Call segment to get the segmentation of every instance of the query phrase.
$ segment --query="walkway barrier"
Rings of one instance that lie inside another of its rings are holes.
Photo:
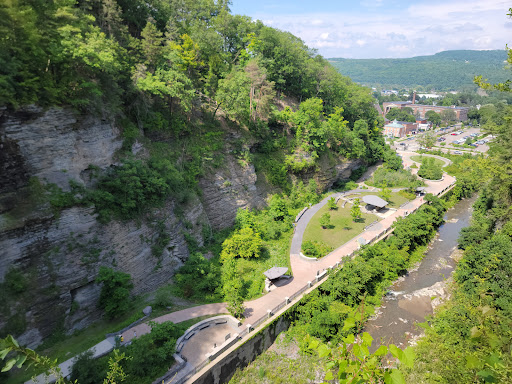
[[[296,215],[295,222],[298,222],[303,215],[308,209],[310,207],[304,207],[303,210],[301,210],[297,216]]]

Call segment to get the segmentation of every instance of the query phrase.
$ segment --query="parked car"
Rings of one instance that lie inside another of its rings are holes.
[[[473,147],[478,147],[478,144],[474,143],[470,143],[472,144],[468,144]]]
[[[462,154],[462,152],[457,150],[458,151],[454,151],[454,154]]]

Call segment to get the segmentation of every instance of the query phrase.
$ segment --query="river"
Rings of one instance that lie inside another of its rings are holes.
[[[445,223],[439,228],[436,236],[421,262],[391,286],[389,292],[383,299],[382,303],[375,316],[368,320],[365,326],[365,331],[370,333],[375,340],[372,350],[376,349],[381,344],[394,344],[402,348],[406,347],[410,340],[414,340],[422,334],[422,329],[414,324],[424,322],[427,315],[431,315],[435,306],[446,297],[446,280],[451,276],[456,264],[455,258],[459,253],[457,240],[461,229],[469,225],[472,213],[472,206],[477,197],[462,200],[445,214]]]

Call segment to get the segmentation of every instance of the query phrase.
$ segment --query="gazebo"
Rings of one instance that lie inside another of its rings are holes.
[[[284,267],[273,267],[268,270],[262,273],[266,276],[265,283],[265,288],[267,292],[269,292],[276,286],[273,284],[275,280],[279,279],[281,277],[285,277],[289,278],[291,276],[284,276],[284,275],[288,270],[288,268]]]
[[[277,279],[285,274],[288,270],[288,268],[284,267],[273,267],[268,270],[262,273],[270,280],[274,280]]]
[[[426,193],[426,187],[420,187],[422,186],[416,188],[416,192],[420,195],[422,195]]]
[[[364,196],[363,197],[363,202],[369,205],[376,207],[377,209],[381,209],[388,205],[388,202],[379,197],[375,195],[366,195]]]

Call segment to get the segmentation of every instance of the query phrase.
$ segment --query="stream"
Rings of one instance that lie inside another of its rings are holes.
[[[455,267],[457,255],[461,253],[457,248],[458,244],[457,240],[461,229],[469,225],[472,213],[472,206],[477,197],[475,196],[471,198],[462,200],[445,213],[445,222],[438,230],[437,234],[421,262],[392,285],[387,295],[383,298],[382,305],[378,308],[376,314],[365,324],[365,331],[370,333],[375,340],[371,350],[375,350],[380,344],[394,344],[404,349],[411,340],[417,339],[424,331],[414,323],[420,323],[425,321],[425,316],[433,314],[433,309],[447,297],[446,286],[446,281],[451,275]]]

